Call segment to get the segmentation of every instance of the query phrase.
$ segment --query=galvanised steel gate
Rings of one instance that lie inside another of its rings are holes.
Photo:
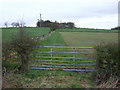
[[[94,70],[95,63],[95,59],[91,58],[91,57],[93,54],[93,52],[90,52],[95,48],[91,47],[73,47],[57,46],[39,46],[39,47],[33,54],[33,58],[31,68],[32,69],[49,70],[59,70],[72,71],[76,71],[81,72],[81,71],[85,72],[89,72]]]

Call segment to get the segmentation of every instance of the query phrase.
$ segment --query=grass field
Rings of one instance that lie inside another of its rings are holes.
[[[91,32],[60,32],[61,35],[64,39],[67,45],[68,46],[72,46],[87,47],[94,47],[96,45],[102,43],[100,42],[110,43],[114,42],[118,42],[118,33],[105,33]]]
[[[65,41],[64,40],[64,39],[59,32],[57,32],[53,33],[49,38],[47,38],[41,42],[41,45],[46,46],[67,46]],[[51,50],[54,52],[57,52],[55,53],[54,54],[53,52],[52,57],[70,57],[83,58],[87,58],[88,56],[80,54],[75,54],[71,53],[67,54],[69,53],[56,53],[59,52],[71,52],[71,51],[75,52],[79,50],[80,51],[81,51],[80,49],[76,49],[76,50],[65,48],[67,49],[63,48],[61,49],[59,48],[55,48]],[[50,57],[51,54],[49,53],[44,53],[46,50],[46,52],[50,52],[50,48],[37,48],[36,51],[37,52],[43,51],[43,53],[34,53],[34,57],[35,56],[39,56],[36,58],[34,59],[33,60],[32,64],[40,66],[40,65],[37,64],[40,63],[50,63],[50,61],[42,61],[45,60],[50,60],[50,58],[45,58],[39,57],[40,56],[46,57]],[[57,63],[60,64],[81,64],[80,62],[66,62],[64,61],[75,61],[75,60],[75,59],[70,58],[66,59],[62,58],[54,58],[52,59],[53,65],[49,65],[52,66],[62,66],[64,65],[57,65],[53,64],[56,63],[56,62],[56,60],[60,60],[62,62],[57,62]],[[94,62],[82,62],[82,64],[96,64],[95,63],[94,61],[96,60],[90,59],[89,61],[93,60],[92,61]],[[77,61],[88,61],[88,59],[76,59],[76,60]],[[86,67],[93,67],[92,65],[90,66],[89,65]],[[72,67],[74,66],[72,65],[68,65]]]
[[[118,34],[116,33],[105,33],[101,32],[103,33],[97,32],[57,32],[53,33],[49,38],[47,38],[41,42],[41,45],[44,46],[73,46],[77,47],[75,46],[82,47],[94,47],[94,46],[99,44],[103,42],[108,43],[117,42],[118,40]],[[54,53],[53,56],[56,57],[72,57],[75,55],[71,54],[66,54],[62,53],[60,54]],[[52,51],[57,52],[69,52],[73,50],[71,49],[55,49]],[[78,49],[74,51],[87,52],[94,52],[94,50],[92,49]],[[48,48],[49,49],[41,48],[36,50],[39,51],[45,51],[49,52],[51,50]],[[38,54],[34,54],[36,55],[45,56],[49,56],[50,58],[50,54],[49,53],[47,54],[40,53]],[[78,55],[75,56],[77,57],[87,57],[86,55],[82,55],[78,54]],[[56,59],[59,60],[64,60],[62,59]]]
[[[31,37],[39,36],[47,34],[50,30],[49,28],[45,28],[31,27],[27,27],[23,28],[28,32],[30,32],[28,33],[32,36]],[[19,30],[19,28],[13,27],[15,28],[11,27],[13,28],[2,28],[2,40],[5,41],[10,40],[16,35]]]
[[[82,47],[94,47],[94,46],[99,44],[103,42],[108,43],[117,42],[118,40],[118,34],[116,33],[105,33],[101,32],[103,33],[97,32],[56,32],[54,33],[53,33],[51,37],[47,38],[43,41],[42,40],[41,45],[46,46],[73,46],[77,47],[75,46]],[[55,57],[73,57],[74,55],[72,54],[63,54],[65,53],[58,54],[56,53],[52,55]],[[69,52],[73,50],[71,49],[55,49],[52,51],[57,52]],[[74,51],[85,52],[94,52],[94,49],[77,49]],[[51,50],[47,49],[41,48],[36,50],[41,51],[45,51],[49,52]],[[75,55],[77,57],[82,57],[84,58],[89,56],[78,54]],[[36,55],[45,56],[49,56],[50,58],[50,54],[46,54],[40,53],[42,54],[38,54]],[[52,59],[55,60],[65,60],[63,59]],[[73,59],[68,59],[71,61],[73,61]],[[79,61],[84,61],[82,60],[76,60]],[[78,62],[77,64],[79,64]]]
[[[67,28],[63,28],[61,29],[57,29],[58,32],[97,32],[110,33],[118,33],[118,30],[114,30],[100,29],[96,29],[82,28],[71,28],[73,29]]]
[[[31,71],[20,73],[7,73],[6,77],[10,85],[10,87],[15,88],[93,88],[96,86],[91,79],[91,73],[79,73],[67,71],[53,71],[35,70],[29,70]],[[40,45],[47,46],[77,46],[82,47],[91,46],[93,47],[101,42],[117,42],[118,38],[118,34],[117,33],[113,33],[93,32],[61,32],[57,31],[59,32],[51,33],[53,34],[49,37],[40,42]],[[24,28],[28,31],[31,32],[31,37],[39,36],[40,35],[46,34],[51,30],[48,28]],[[3,40],[11,40],[9,39],[18,32],[18,29],[16,28],[4,28],[3,31]],[[5,67],[11,71],[13,70],[20,65],[19,61],[15,57],[15,61],[14,58],[12,61],[11,59],[6,62]],[[60,54],[57,54],[55,53],[54,56],[71,57],[74,55],[72,54],[65,55],[64,53]],[[70,49],[64,49],[62,50],[56,49],[55,52],[57,51],[73,51]],[[39,50],[37,47],[36,51],[40,51],[49,50],[49,49],[40,48]],[[85,55],[80,55],[80,54],[76,56],[83,57],[88,57]],[[36,53],[35,55],[40,55],[44,56],[45,55],[43,54]],[[48,55],[46,54],[45,56],[49,56],[49,53]],[[15,62],[18,61],[17,63]],[[34,59],[33,61],[35,61]],[[72,59],[71,60],[72,62]]]

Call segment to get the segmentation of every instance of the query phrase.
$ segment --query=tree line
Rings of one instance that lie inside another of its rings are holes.
[[[12,22],[11,25],[13,27],[24,27],[25,26],[25,22]],[[10,23],[6,22],[4,24],[7,28],[9,24]]]
[[[42,20],[38,20],[36,24],[38,28],[39,27],[50,27],[54,25],[55,27],[55,25],[59,28],[74,28],[75,26],[76,25],[72,22],[66,22],[62,23],[56,22],[58,21],[53,22],[49,20],[44,20],[46,21]]]
[[[120,30],[120,26],[118,26],[114,28],[111,28],[111,30]]]

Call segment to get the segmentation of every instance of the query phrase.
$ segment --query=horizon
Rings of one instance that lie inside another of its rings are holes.
[[[0,27],[4,27],[4,23],[8,21],[9,27],[12,22],[19,22],[23,21],[26,23],[25,26],[29,26],[36,27],[37,19],[41,18],[40,17],[40,14],[42,14],[42,20],[47,20],[61,22],[74,22],[76,26],[76,27],[87,28],[107,29],[110,29],[118,26],[118,1],[120,0],[83,0],[59,0],[61,1],[55,0],[48,0],[50,1],[44,0],[45,1],[39,0],[31,0],[27,1],[23,0],[2,0],[0,4],[2,14],[1,12],[0,16],[1,20],[0,23]]]

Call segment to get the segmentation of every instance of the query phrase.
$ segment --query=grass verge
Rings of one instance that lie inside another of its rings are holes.
[[[11,74],[12,76],[11,78],[10,75],[5,78],[8,78],[8,81],[11,82],[12,85],[9,85],[13,88],[88,88],[95,87],[90,80],[91,75],[90,73],[88,74],[79,74],[75,72],[55,71],[48,71],[34,70],[30,70],[32,71],[21,73],[23,74],[16,73],[18,74]]]

